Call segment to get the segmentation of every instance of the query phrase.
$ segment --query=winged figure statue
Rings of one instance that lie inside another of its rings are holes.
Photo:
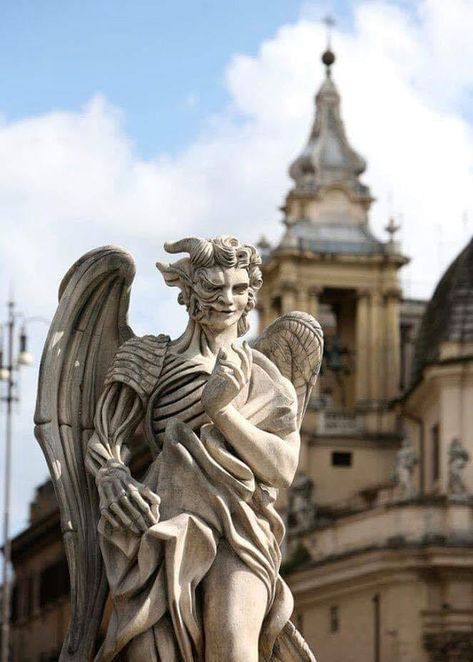
[[[292,594],[279,573],[284,525],[274,505],[279,489],[290,486],[298,465],[301,421],[321,364],[323,337],[319,324],[304,312],[291,312],[272,322],[252,344],[236,341],[248,331],[248,314],[254,307],[262,279],[257,249],[225,235],[212,240],[189,238],[164,245],[169,254],[186,254],[172,263],[156,263],[167,285],[179,288],[178,301],[188,312],[188,326],[177,340],[164,335],[135,337],[127,322],[129,295],[135,272],[133,257],[122,249],[108,246],[88,252],[69,269],[60,286],[58,307],[42,354],[34,430],[45,455],[57,495],[71,582],[71,620],[60,658],[61,662],[153,661],[158,662],[275,662],[316,661],[308,646],[289,619],[293,609]],[[144,476],[138,480],[130,474],[128,444],[139,428],[148,443],[152,458]]]

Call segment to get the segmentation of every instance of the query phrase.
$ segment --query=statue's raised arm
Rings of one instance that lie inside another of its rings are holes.
[[[188,325],[175,341],[164,335],[134,337],[125,321],[129,290],[134,272],[131,256],[119,249],[105,248],[87,254],[72,267],[62,284],[59,305],[43,354],[36,416],[37,436],[46,454],[59,501],[73,590],[71,626],[60,659],[102,662],[144,660],[198,662],[279,662],[314,661],[314,656],[289,620],[293,607],[292,595],[279,574],[284,527],[274,505],[278,489],[290,485],[297,468],[300,444],[299,427],[322,360],[322,332],[317,322],[306,313],[293,312],[274,321],[252,345],[236,342],[248,329],[248,313],[255,307],[257,290],[263,285],[257,249],[230,236],[209,240],[190,238],[164,245],[168,253],[187,253],[173,263],[156,263],[168,285],[179,288],[178,302],[188,311]],[[141,483],[133,478],[126,463],[126,444],[139,425],[149,445],[152,459]],[[95,651],[94,644],[107,590],[111,601],[111,613],[102,646]]]

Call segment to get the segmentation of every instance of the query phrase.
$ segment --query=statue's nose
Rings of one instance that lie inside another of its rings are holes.
[[[233,296],[232,292],[230,288],[222,290],[222,291],[219,297],[219,301],[223,304],[227,305],[231,305],[233,302]]]

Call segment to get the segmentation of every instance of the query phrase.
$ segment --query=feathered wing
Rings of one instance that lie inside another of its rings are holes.
[[[298,400],[298,425],[300,426],[305,413],[312,389],[316,381],[321,365],[323,350],[323,332],[318,322],[310,315],[303,312],[295,311],[286,314],[273,321],[263,332],[253,344],[255,348],[264,354],[277,366],[283,376],[289,379],[294,385]]]
[[[84,460],[88,442],[94,430],[94,414],[107,370],[118,347],[133,334],[127,323],[130,286],[136,273],[133,258],[124,250],[114,247],[103,247],[87,253],[72,266],[62,281],[59,291],[59,304],[48,334],[41,361],[35,417],[35,435],[46,457],[60,509],[61,525],[71,580],[71,620],[60,658],[61,662],[84,662],[90,659],[102,617],[107,587],[100,551],[97,530],[99,512],[97,492],[93,479],[86,470]]]
[[[315,384],[321,365],[323,350],[323,332],[318,322],[310,315],[303,312],[295,311],[284,315],[272,322],[252,345],[264,354],[277,366],[282,375],[292,382],[296,391],[298,402],[298,410],[297,421],[300,428],[309,400],[312,389]],[[270,662],[316,662],[315,658],[302,636],[290,621],[288,621],[276,641]]]

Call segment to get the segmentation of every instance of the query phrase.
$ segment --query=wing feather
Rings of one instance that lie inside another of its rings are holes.
[[[82,662],[91,659],[107,593],[107,586],[98,542],[97,525],[99,514],[97,491],[92,478],[85,469],[84,460],[88,442],[93,431],[96,405],[108,368],[119,346],[133,334],[127,323],[129,293],[135,270],[133,258],[121,248],[103,247],[87,253],[70,268],[60,286],[58,307],[51,326],[42,356],[35,416],[35,433],[45,455],[55,489],[60,510],[62,530],[71,581],[71,620],[60,658],[61,662]]]
[[[294,385],[298,400],[298,421],[299,427],[307,407],[311,391],[316,381],[320,368],[323,350],[323,333],[319,324],[313,317],[306,313],[297,311],[293,311],[282,316],[270,324],[253,344],[255,348],[267,356],[278,368],[284,377],[290,380]]]

